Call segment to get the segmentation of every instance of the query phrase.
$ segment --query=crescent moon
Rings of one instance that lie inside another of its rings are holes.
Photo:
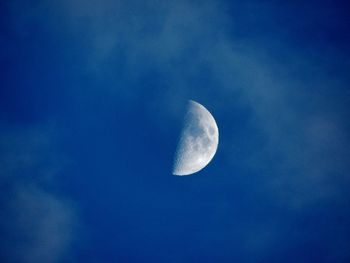
[[[185,118],[185,124],[176,150],[173,171],[173,175],[182,176],[193,174],[203,169],[213,158],[217,150],[219,139],[219,133],[217,125],[214,118],[206,108],[197,102],[190,100],[187,112]]]

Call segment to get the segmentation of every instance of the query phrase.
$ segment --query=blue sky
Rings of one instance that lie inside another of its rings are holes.
[[[304,262],[350,262],[349,188],[350,127],[348,105],[350,105],[349,76],[350,61],[349,6],[342,1],[185,1],[94,0],[30,1],[13,0],[0,2],[0,58],[1,62],[0,117],[0,262]],[[188,99],[200,102],[213,114],[219,127],[220,139],[217,154],[206,168],[193,176],[176,177],[171,174],[174,155]]]

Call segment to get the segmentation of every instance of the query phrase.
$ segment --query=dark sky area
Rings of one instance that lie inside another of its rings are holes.
[[[7,0],[0,3],[0,263],[120,262],[218,263],[309,262],[350,262],[350,125],[349,116],[350,94],[350,8],[346,1],[195,0],[152,1],[130,0],[83,0],[37,1]],[[217,153],[209,165],[194,175],[182,177],[172,175],[173,160],[187,104],[190,99],[201,103],[213,114],[219,128],[220,139]]]

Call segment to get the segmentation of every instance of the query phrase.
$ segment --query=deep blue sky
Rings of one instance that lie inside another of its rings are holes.
[[[349,116],[350,94],[350,9],[344,1],[209,1],[72,0],[52,1],[30,1],[13,0],[0,2],[0,262],[177,262],[350,262],[350,159],[350,127]],[[202,103],[215,116],[220,132],[220,141],[216,156],[206,168],[193,176],[177,177],[170,173],[188,99]]]

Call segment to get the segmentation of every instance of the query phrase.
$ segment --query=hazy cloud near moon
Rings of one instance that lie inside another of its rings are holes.
[[[172,112],[180,101],[199,94],[204,97],[212,97],[211,103],[226,116],[232,114],[231,105],[239,105],[250,112],[250,125],[256,127],[264,141],[262,147],[259,138],[251,138],[250,142],[241,142],[249,144],[251,148],[239,144],[232,135],[223,147],[230,148],[231,155],[227,158],[234,160],[239,151],[246,151],[246,169],[270,169],[270,177],[264,178],[264,186],[267,190],[282,195],[280,200],[298,206],[331,196],[338,191],[344,179],[344,175],[334,177],[331,171],[344,170],[347,162],[349,138],[346,134],[349,128],[344,125],[345,112],[336,108],[349,103],[348,92],[340,87],[349,79],[341,72],[329,74],[344,61],[334,62],[335,58],[343,56],[342,50],[330,46],[325,49],[312,49],[309,42],[302,45],[271,35],[271,30],[281,30],[272,17],[263,23],[267,28],[260,28],[270,39],[269,43],[263,38],[256,40],[258,33],[250,35],[248,29],[246,37],[235,37],[235,32],[240,33],[239,22],[229,19],[227,6],[211,1],[205,1],[200,3],[181,1],[166,3],[159,1],[145,2],[141,4],[137,1],[119,1],[115,3],[110,1],[86,3],[82,1],[64,1],[60,3],[62,15],[67,19],[67,26],[74,32],[88,32],[88,42],[85,59],[89,62],[89,67],[98,78],[99,71],[110,72],[108,59],[120,53],[125,54],[123,70],[131,78],[139,78],[150,68],[169,78],[168,91],[151,98],[147,103],[161,105],[164,111]],[[128,91],[127,87],[118,86],[117,81],[113,87],[109,87],[122,97],[134,101],[138,99],[138,90]],[[211,85],[193,82],[193,78],[205,74],[211,77]],[[277,12],[272,5],[261,6],[257,3],[250,7],[252,12],[262,9]],[[282,29],[291,33],[295,25]],[[279,156],[280,163],[271,162],[275,156]],[[237,2],[236,6],[237,10],[245,6]],[[345,94],[339,102],[339,90]],[[312,196],[308,194],[312,189],[317,189]],[[192,86],[197,88],[191,89],[181,89]],[[295,191],[301,191],[302,194],[295,195]],[[285,172],[294,176],[283,176]],[[311,27],[314,20],[306,25]]]
[[[156,1],[147,2],[133,1],[96,1],[88,2],[77,0],[55,3],[45,1],[40,5],[31,9],[33,14],[26,14],[24,18],[14,21],[18,28],[41,18],[36,16],[39,10],[46,10],[55,14],[46,22],[54,24],[65,22],[62,30],[73,36],[84,33],[87,41],[82,52],[86,55],[82,59],[88,70],[98,79],[101,74],[122,76],[128,80],[141,78],[149,69],[167,77],[166,90],[144,102],[151,107],[155,104],[170,114],[179,110],[179,102],[195,95],[212,98],[211,103],[225,115],[232,115],[231,105],[239,105],[251,113],[250,124],[265,133],[258,135],[264,138],[263,148],[253,137],[250,143],[252,148],[246,148],[246,170],[253,167],[249,164],[254,163],[253,169],[271,169],[271,178],[265,178],[266,187],[280,192],[288,202],[308,203],[312,199],[317,199],[336,191],[343,180],[341,176],[336,179],[330,173],[340,165],[344,169],[346,157],[349,153],[348,127],[344,126],[345,111],[339,109],[339,105],[349,105],[348,92],[340,88],[348,78],[343,72],[333,73],[335,67],[343,64],[344,60],[333,61],[344,55],[341,50],[329,46],[325,49],[314,49],[306,44],[302,46],[282,38],[276,39],[271,33],[271,28],[277,31],[281,30],[271,17],[271,21],[264,21],[262,31],[271,39],[268,43],[262,37],[256,41],[257,35],[247,33],[246,37],[235,37],[235,32],[241,33],[241,29],[237,27],[240,21],[230,20],[225,5],[210,1],[198,3],[185,1],[168,2]],[[139,93],[143,87],[139,84],[139,90],[130,90],[126,87],[118,84],[117,78],[104,87],[115,93],[116,99],[137,101]],[[230,148],[232,160],[245,145],[237,145],[233,135],[223,147]],[[109,59],[123,53],[122,71],[117,74],[114,67],[110,68]],[[250,6],[252,13],[261,8],[268,11],[274,11],[274,5],[266,5],[262,7],[258,4]],[[213,83],[197,83],[192,80],[204,74],[208,75]],[[305,195],[295,196],[293,188],[302,190]],[[306,194],[316,187],[318,193],[312,197]],[[277,163],[270,163],[274,156],[280,156],[281,161]],[[296,174],[292,177],[282,176],[283,171]],[[290,194],[284,190],[286,183],[291,186]],[[284,31],[294,32],[291,24],[291,28],[285,27]],[[343,92],[342,101],[339,101],[339,91]],[[237,2],[237,11],[244,6]],[[19,9],[14,9],[14,13],[24,13]],[[184,88],[193,86],[195,89]],[[238,16],[237,19],[247,19]],[[312,20],[308,26],[312,26]]]

